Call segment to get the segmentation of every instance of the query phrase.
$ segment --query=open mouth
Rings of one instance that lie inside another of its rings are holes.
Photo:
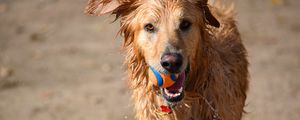
[[[174,103],[178,102],[182,100],[184,96],[184,88],[183,84],[185,79],[185,74],[187,73],[184,72],[180,73],[175,83],[171,86],[167,88],[161,88],[161,92],[163,97],[167,102]]]

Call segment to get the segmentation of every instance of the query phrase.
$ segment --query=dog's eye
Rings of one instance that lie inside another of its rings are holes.
[[[148,25],[147,23],[144,27],[144,29],[148,32],[154,32],[154,28],[155,29],[153,25],[150,23]]]
[[[189,29],[191,25],[191,21],[190,23],[188,20],[183,20],[180,24],[179,28],[181,29],[179,30],[185,31]]]

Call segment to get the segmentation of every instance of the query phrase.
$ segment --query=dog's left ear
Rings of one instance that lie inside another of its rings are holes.
[[[209,9],[207,4],[208,2],[208,0],[204,0],[201,2],[205,4],[202,4],[202,8],[204,13],[205,21],[207,23],[212,26],[219,28],[220,26],[220,24],[218,20],[214,17]]]
[[[87,8],[86,6],[85,13],[88,14],[98,16],[104,15],[104,14],[112,12],[121,5],[118,0],[89,0],[88,3]]]
[[[213,16],[208,7],[209,6],[204,6],[203,8],[205,20],[209,25],[219,28],[220,26],[220,24],[218,20]]]

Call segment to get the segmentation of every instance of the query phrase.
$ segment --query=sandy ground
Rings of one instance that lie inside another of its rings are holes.
[[[109,24],[113,17],[92,17],[86,16],[82,13],[86,0],[0,0],[0,120],[112,120],[133,119],[133,113],[132,106],[129,101],[129,93],[126,82],[124,70],[122,66],[123,56],[120,50],[121,38],[116,38],[119,23]],[[249,95],[246,108],[248,112],[244,120],[300,120],[300,17],[299,12],[300,0],[236,0],[237,20],[245,44],[249,52],[251,78]]]

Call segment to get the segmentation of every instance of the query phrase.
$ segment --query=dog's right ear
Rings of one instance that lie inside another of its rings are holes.
[[[105,14],[108,13],[112,12],[121,5],[119,1],[117,0],[89,0],[88,3],[88,4],[85,10],[85,13],[91,15],[100,16]]]

